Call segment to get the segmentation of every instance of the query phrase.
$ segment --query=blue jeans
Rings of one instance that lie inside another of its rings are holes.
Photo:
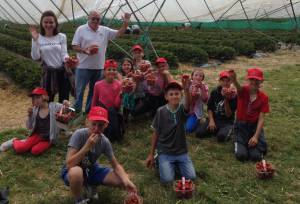
[[[85,112],[88,113],[90,109],[93,95],[94,86],[97,81],[101,79],[103,70],[85,69],[79,69],[77,68],[75,72],[75,82],[76,94],[76,98],[74,107],[78,113],[82,111],[82,107],[84,92],[85,89],[87,84],[89,83],[89,91],[86,103]]]
[[[182,176],[188,179],[195,179],[196,175],[194,167],[192,162],[188,154],[184,153],[185,154],[175,155],[159,154],[158,158],[159,162],[159,166],[160,180],[163,183],[169,183],[173,181],[174,181],[175,173],[175,166],[177,165],[179,168],[181,176]]]
[[[185,126],[185,128],[187,133],[192,133],[196,128],[198,124],[198,119],[196,115],[194,114],[190,115],[189,114],[189,118],[188,116]]]

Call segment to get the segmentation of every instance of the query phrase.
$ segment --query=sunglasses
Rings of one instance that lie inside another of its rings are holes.
[[[95,21],[99,22],[100,20],[100,18],[93,17],[92,16],[91,21]]]

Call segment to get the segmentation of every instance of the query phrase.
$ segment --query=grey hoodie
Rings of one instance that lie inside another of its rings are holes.
[[[55,114],[57,112],[61,109],[63,105],[59,103],[54,102],[50,102],[49,105],[50,123],[50,133],[49,135],[51,144],[53,144],[57,143],[59,131],[60,129],[57,124]],[[26,126],[31,132],[31,134],[35,131],[36,127],[36,119],[38,112],[39,108],[34,106],[32,115],[27,118],[26,122]]]

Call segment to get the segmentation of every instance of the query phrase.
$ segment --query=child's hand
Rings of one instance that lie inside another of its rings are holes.
[[[124,185],[127,191],[133,193],[137,193],[137,189],[135,185],[128,179],[124,182]]]
[[[89,150],[98,142],[99,138],[99,134],[92,133],[89,137],[88,140],[87,140],[85,145],[88,150]]]
[[[30,116],[33,114],[33,107],[29,107],[27,111],[29,117]]]
[[[237,81],[237,76],[234,70],[232,69],[231,69],[227,72],[229,72],[229,77],[232,82]]]
[[[149,154],[146,160],[146,164],[147,168],[152,168],[154,165],[154,156],[151,154]]]
[[[254,137],[251,137],[248,143],[248,146],[251,147],[255,147],[257,145],[258,141],[257,137],[256,136],[252,136]]]
[[[69,106],[70,108],[71,104],[68,100],[64,100],[63,103],[64,107],[68,108]]]
[[[208,125],[207,129],[211,131],[212,132],[214,132],[216,129],[216,125],[214,121],[212,120],[211,120]]]

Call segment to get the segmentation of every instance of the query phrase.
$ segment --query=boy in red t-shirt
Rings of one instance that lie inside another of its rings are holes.
[[[243,86],[240,85],[237,80],[236,74],[232,69],[230,72],[230,77],[233,83],[236,87],[238,92],[238,97],[237,116],[235,128],[235,154],[237,159],[242,161],[247,160],[258,161],[262,159],[264,154],[266,154],[267,150],[267,146],[265,138],[263,129],[264,121],[264,115],[269,112],[269,101],[268,97],[264,92],[260,91],[261,84],[262,84],[264,79],[262,70],[259,68],[249,68],[247,76],[248,84]]]

